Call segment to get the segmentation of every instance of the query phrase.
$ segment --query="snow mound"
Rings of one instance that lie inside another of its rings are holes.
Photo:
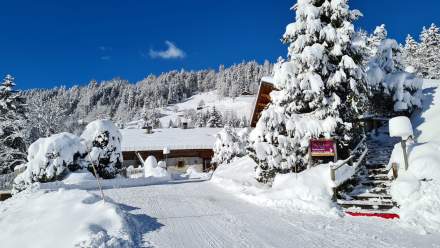
[[[155,157],[153,156],[149,156],[146,160],[144,164],[144,175],[147,179],[148,177],[163,178],[171,178],[169,173],[168,173],[166,169],[163,168],[158,166],[158,163]]]
[[[332,186],[334,185],[330,178],[329,165],[325,164],[314,167],[301,173],[280,174],[275,177],[272,187],[258,183],[255,178],[255,171],[256,163],[248,156],[237,159],[230,164],[220,166],[215,172],[211,181],[220,187],[232,192],[241,198],[258,205],[262,206],[278,208],[289,211],[323,215],[338,216],[338,211],[332,200]]]
[[[203,179],[205,180],[210,178],[211,174],[212,173],[199,172],[196,168],[195,166],[189,166],[187,170],[186,169],[186,173],[181,175],[182,178],[195,179]]]
[[[129,225],[130,219],[114,204],[100,201],[98,197],[85,191],[77,190],[62,190],[46,193],[41,190],[34,189],[25,191],[0,204],[0,211],[3,215],[0,219],[0,239],[3,247],[109,247],[134,247],[132,225]]]

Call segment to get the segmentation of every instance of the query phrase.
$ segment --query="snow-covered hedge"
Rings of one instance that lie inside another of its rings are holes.
[[[87,152],[86,147],[77,136],[69,133],[60,133],[47,138],[41,138],[35,142],[29,147],[28,154],[28,162],[26,165],[26,170],[22,173],[18,175],[14,181],[14,189],[17,191],[21,191],[34,182],[46,182],[60,179],[67,173],[69,169],[73,170],[82,166],[81,163],[81,158],[84,157]]]
[[[121,166],[123,161],[121,147],[121,143],[122,137],[118,129],[111,121],[105,120],[97,120],[88,124],[81,136],[81,137],[89,152],[89,156],[87,156],[88,161],[96,166],[97,172],[102,178],[114,178],[118,172],[118,170]],[[88,170],[93,171],[91,167]]]

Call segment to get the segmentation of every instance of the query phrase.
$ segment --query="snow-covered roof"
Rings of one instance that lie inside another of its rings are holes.
[[[163,129],[154,129],[152,134],[148,134],[142,129],[120,129],[122,136],[122,151],[155,151],[162,150],[167,146],[170,150],[183,149],[212,149],[216,139],[215,134],[219,132],[222,128],[195,128],[191,129],[169,128]]]
[[[275,81],[273,77],[269,76],[264,76],[266,77],[262,77],[261,81],[264,82],[268,83],[275,84]]]

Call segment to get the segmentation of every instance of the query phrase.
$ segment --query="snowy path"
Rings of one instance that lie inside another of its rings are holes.
[[[378,219],[372,219],[347,217],[338,219],[315,216],[283,213],[276,210],[264,208],[248,203],[231,195],[209,182],[193,182],[187,183],[155,185],[130,188],[105,190],[105,194],[121,205],[138,219],[143,225],[143,243],[145,247],[303,247],[440,247],[440,235],[420,235],[408,230],[399,228],[395,222]]]

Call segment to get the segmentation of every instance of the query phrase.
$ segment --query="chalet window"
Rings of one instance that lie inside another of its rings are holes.
[[[184,161],[178,161],[177,164],[178,169],[179,168],[183,168],[185,164]]]

